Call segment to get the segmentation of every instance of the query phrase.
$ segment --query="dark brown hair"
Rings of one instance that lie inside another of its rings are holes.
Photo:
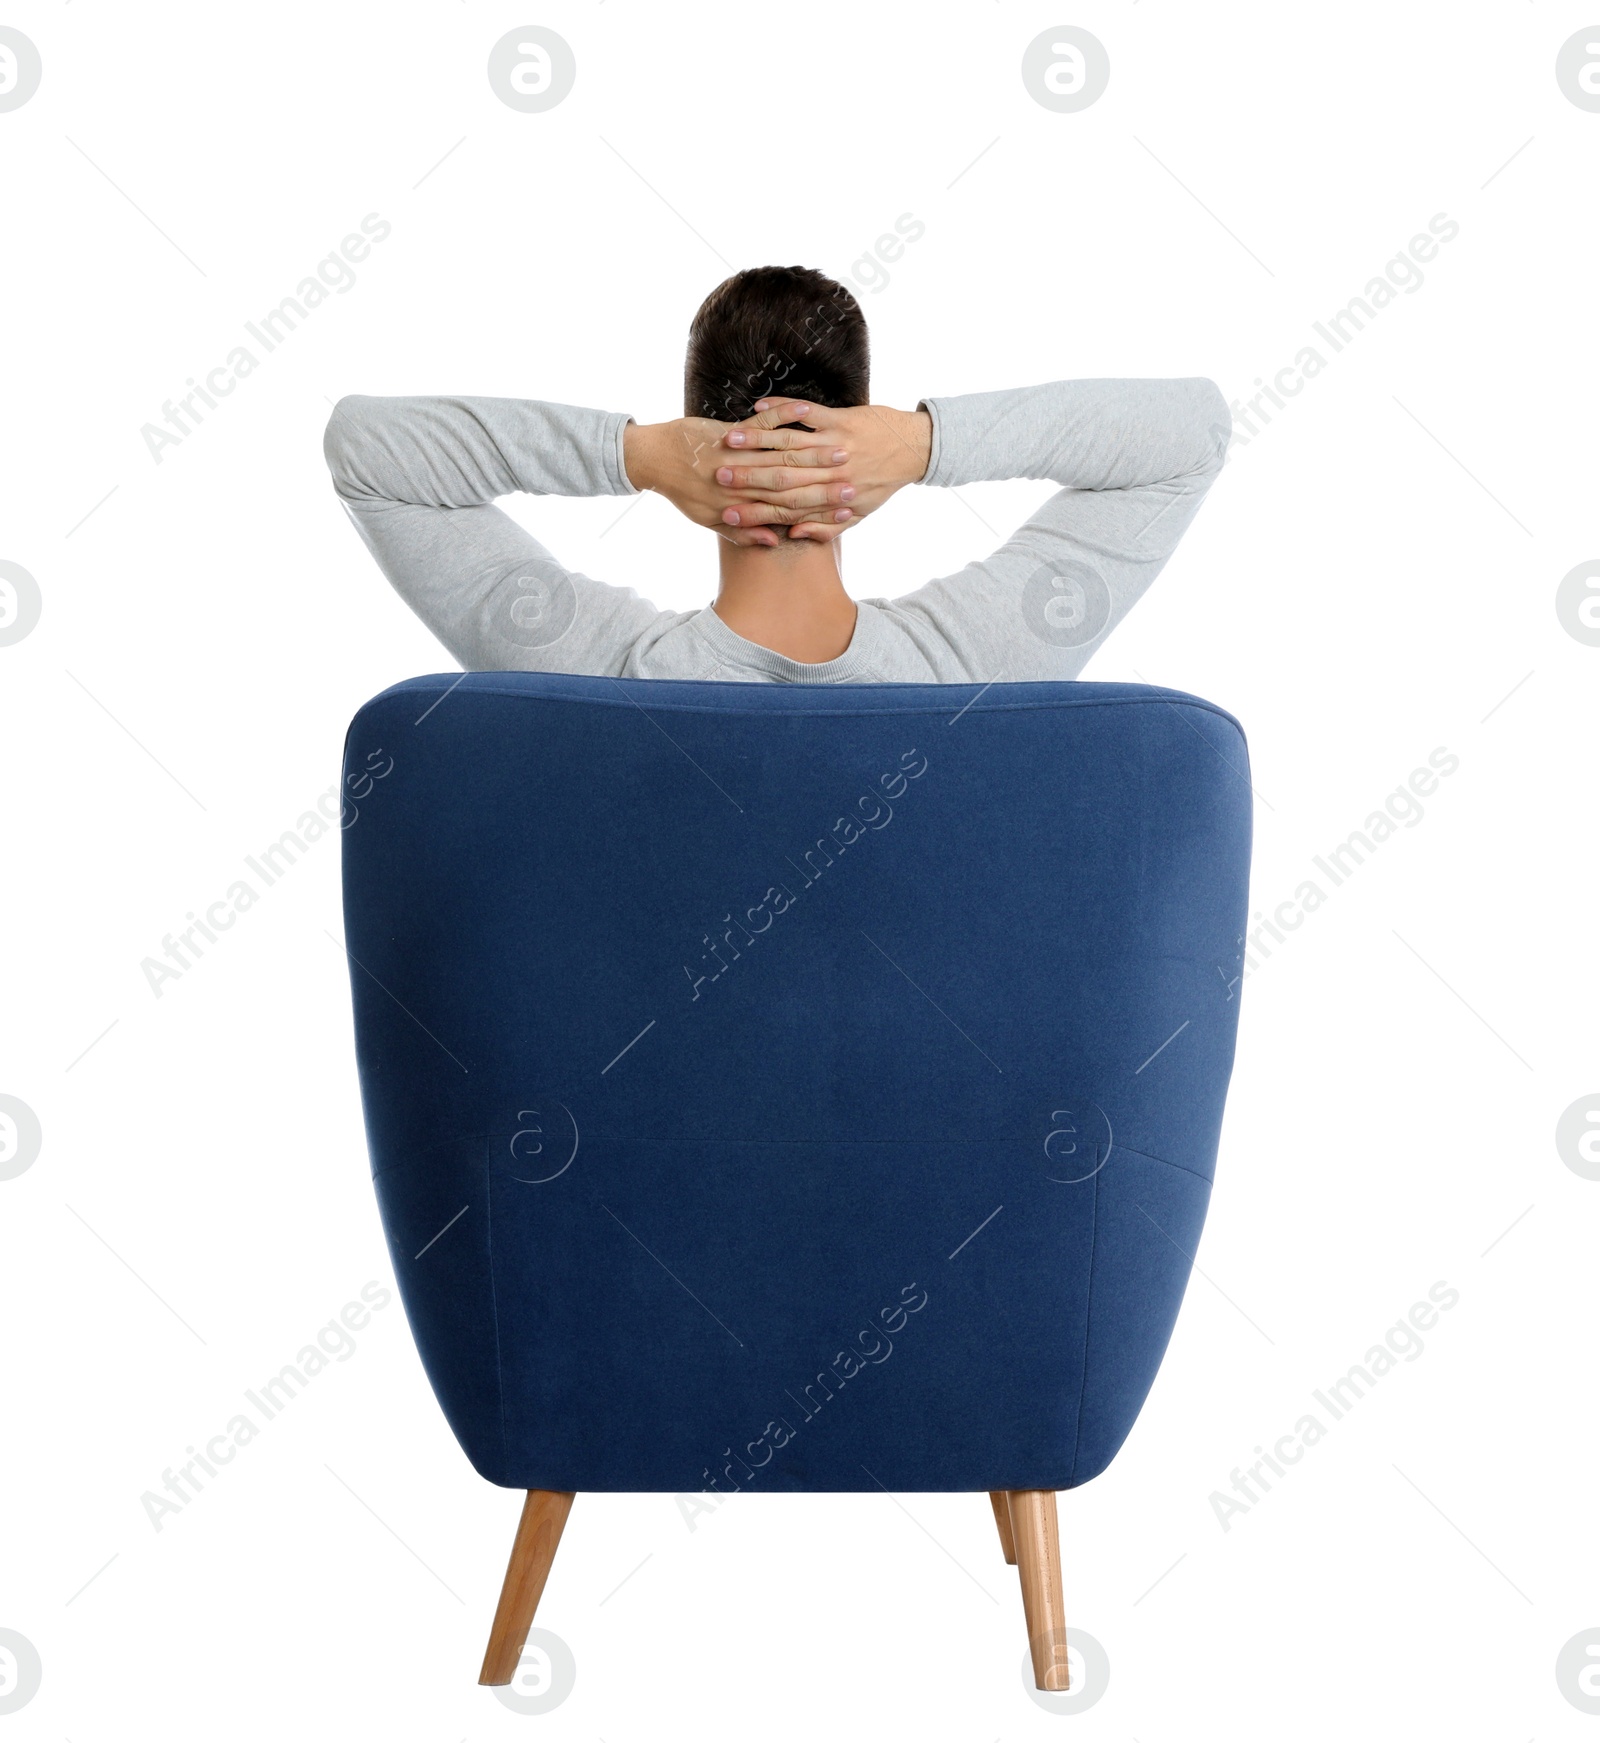
[[[869,397],[869,350],[866,323],[856,298],[847,288],[812,268],[771,266],[747,269],[725,280],[704,301],[691,323],[685,365],[685,414],[736,422],[749,415],[758,399],[780,395],[835,407],[866,404]]]

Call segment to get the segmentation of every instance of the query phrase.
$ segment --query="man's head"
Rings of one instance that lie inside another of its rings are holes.
[[[869,397],[869,350],[866,323],[856,298],[844,286],[812,269],[801,267],[759,267],[739,272],[719,285],[702,304],[691,324],[685,366],[685,414],[735,423],[749,415],[758,399],[779,395],[839,407],[867,404]]]

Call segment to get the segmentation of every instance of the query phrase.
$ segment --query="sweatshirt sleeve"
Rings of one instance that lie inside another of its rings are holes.
[[[879,607],[917,642],[938,681],[981,681],[1073,678],[1160,573],[1223,464],[1232,421],[1221,392],[1207,379],[1090,380],[924,401],[935,428],[926,484],[953,488],[971,482],[1020,478],[1046,479],[1063,486],[993,554]]]
[[[392,585],[465,669],[517,669],[619,675],[631,646],[664,620],[677,621],[627,588],[611,586],[566,569],[519,524],[494,505],[494,498],[515,493],[578,496],[635,494],[622,462],[626,415],[540,402],[495,398],[346,396],[336,406],[325,433],[324,450],[337,494],[357,530]]]

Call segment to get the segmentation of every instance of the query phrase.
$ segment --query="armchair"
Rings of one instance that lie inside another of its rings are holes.
[[[375,1186],[401,1294],[431,1386],[468,1459],[485,1479],[529,1492],[480,1681],[510,1680],[576,1491],[989,1491],[1006,1559],[1017,1560],[1037,1684],[1067,1686],[1055,1496],[1104,1470],[1133,1426],[1169,1341],[1206,1211],[1234,1050],[1250,839],[1249,761],[1239,724],[1207,701],[1141,685],[1074,683],[806,688],[493,672],[411,679],[364,705],[347,736],[343,883],[358,1065]]]

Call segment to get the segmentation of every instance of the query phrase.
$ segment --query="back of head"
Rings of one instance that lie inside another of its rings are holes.
[[[691,323],[685,366],[685,414],[735,423],[749,415],[758,399],[780,395],[835,407],[866,404],[869,397],[869,350],[866,323],[858,302],[847,288],[815,270],[799,266],[750,268],[725,280],[706,298]]]

